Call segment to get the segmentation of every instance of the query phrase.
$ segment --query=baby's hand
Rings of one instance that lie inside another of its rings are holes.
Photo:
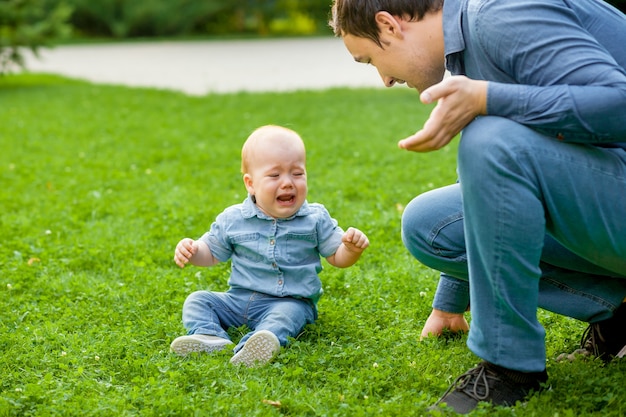
[[[345,246],[350,250],[356,252],[361,252],[366,249],[369,245],[369,241],[367,237],[364,233],[357,229],[352,227],[349,227],[342,237],[342,241]]]
[[[193,239],[187,238],[183,238],[177,245],[175,251],[174,260],[177,265],[182,268],[185,266],[196,253],[198,249],[197,243]]]

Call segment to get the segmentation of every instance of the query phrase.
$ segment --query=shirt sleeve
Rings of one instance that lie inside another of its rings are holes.
[[[623,15],[599,5],[592,6],[587,1],[583,7],[594,7],[594,10],[574,11],[559,0],[545,1],[506,2],[486,1],[475,15],[474,35],[488,59],[510,77],[513,82],[489,82],[486,105],[488,114],[509,118],[564,141],[594,143],[622,142],[626,140],[626,72],[624,68],[626,61],[626,20]]]
[[[308,205],[317,212],[318,221],[317,222],[318,248],[320,255],[325,258],[334,254],[341,244],[341,240],[344,232],[341,227],[338,226],[338,222],[333,218],[332,218],[327,210],[322,204],[312,203]]]
[[[206,243],[214,257],[221,262],[225,262],[231,258],[233,252],[233,248],[229,241],[226,231],[227,230],[225,222],[227,217],[226,213],[220,213],[212,224],[209,231],[204,234],[200,239]]]

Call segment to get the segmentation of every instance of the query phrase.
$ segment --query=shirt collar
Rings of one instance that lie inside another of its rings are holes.
[[[444,51],[446,58],[446,66],[448,67],[450,63],[449,60],[450,55],[459,53],[465,50],[465,41],[463,36],[462,23],[463,14],[467,7],[467,0],[445,0],[443,8],[443,20],[444,42]]]
[[[257,218],[268,220],[274,220],[274,218],[264,213],[253,201],[250,195],[248,195],[242,204],[241,212],[243,217],[246,218],[259,217]],[[311,211],[306,200],[298,211],[291,217],[277,220],[290,220],[296,217],[309,215]]]

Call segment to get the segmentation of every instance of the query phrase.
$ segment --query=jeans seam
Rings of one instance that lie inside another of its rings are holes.
[[[434,244],[436,239],[444,228],[456,222],[463,220],[463,213],[456,213],[453,215],[451,215],[443,219],[434,226],[430,233],[428,242],[430,246],[436,254],[440,256],[444,256],[443,251]]]
[[[595,296],[591,294],[580,291],[562,283],[562,282],[543,276],[542,280],[549,283],[560,290],[568,292],[571,294],[574,294],[592,301],[604,307],[608,307],[614,309],[618,307],[618,306],[602,298]]]

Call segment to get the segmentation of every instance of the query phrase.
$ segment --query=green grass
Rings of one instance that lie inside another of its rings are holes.
[[[395,142],[421,127],[429,111],[410,90],[335,90],[278,94],[241,94],[188,97],[174,92],[95,85],[51,76],[23,75],[0,78],[0,416],[164,416],[422,416],[456,376],[478,362],[461,340],[417,340],[436,287],[437,274],[414,261],[403,247],[399,235],[401,208],[416,194],[455,181],[455,145],[433,154],[414,154],[398,150]],[[229,352],[181,359],[169,353],[169,342],[184,332],[180,318],[183,299],[197,289],[225,290],[230,265],[179,270],[172,261],[174,245],[184,236],[199,237],[224,207],[241,201],[246,196],[239,172],[240,145],[254,128],[269,123],[285,125],[300,132],[308,148],[309,201],[323,202],[342,227],[355,226],[369,234],[371,246],[354,268],[338,270],[326,264],[322,276],[326,292],[319,304],[320,317],[268,367],[253,369],[234,368],[228,363]],[[618,416],[626,414],[625,361],[600,366],[596,361],[555,362],[559,353],[575,349],[584,324],[540,310],[540,318],[547,328],[548,369],[553,390],[532,398],[526,405],[510,409],[480,409],[474,415],[531,416]]]

